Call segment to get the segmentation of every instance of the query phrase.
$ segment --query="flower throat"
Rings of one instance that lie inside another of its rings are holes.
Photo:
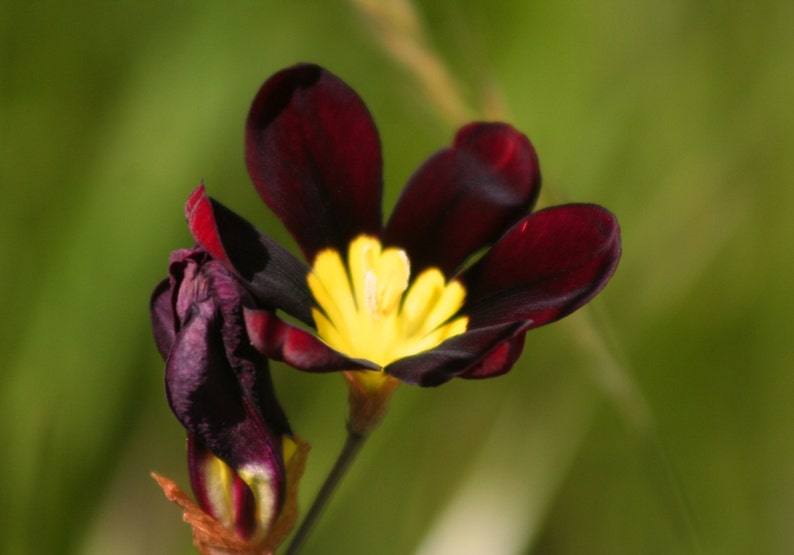
[[[349,357],[367,359],[383,367],[396,360],[432,349],[445,340],[460,334],[466,330],[468,318],[464,316],[455,317],[464,301],[465,289],[461,283],[455,280],[448,282],[438,268],[425,269],[411,282],[409,259],[404,251],[396,248],[383,248],[377,238],[361,235],[354,239],[349,246],[346,266],[337,250],[327,249],[318,253],[307,281],[317,305],[312,311],[318,334],[329,346]]]

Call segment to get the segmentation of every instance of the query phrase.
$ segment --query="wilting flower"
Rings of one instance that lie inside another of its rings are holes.
[[[173,252],[168,276],[155,290],[151,304],[152,324],[157,345],[166,363],[166,389],[170,407],[187,431],[190,480],[200,511],[186,503],[186,497],[168,493],[174,485],[164,486],[170,497],[180,503],[193,518],[195,543],[202,553],[213,553],[221,547],[235,553],[268,553],[294,523],[295,483],[302,469],[305,447],[295,442],[286,418],[274,395],[266,358],[250,345],[244,324],[243,307],[254,303],[237,278],[200,248]],[[202,511],[213,518],[202,518]]]
[[[398,381],[426,386],[442,384],[452,378],[486,378],[506,373],[520,356],[526,330],[557,320],[582,306],[603,288],[615,269],[620,255],[620,231],[614,215],[597,205],[569,204],[529,214],[540,189],[539,161],[527,137],[504,123],[472,123],[459,130],[452,146],[435,154],[411,177],[386,225],[381,222],[382,162],[378,132],[363,102],[344,82],[318,66],[300,65],[279,72],[264,84],[252,104],[246,127],[246,162],[257,192],[295,238],[309,264],[300,262],[244,220],[207,195],[202,185],[191,196],[185,208],[191,232],[198,243],[247,285],[258,306],[244,311],[248,333],[255,347],[265,355],[306,371],[345,370],[353,398],[385,397]],[[312,329],[313,333],[279,317],[279,310]]]

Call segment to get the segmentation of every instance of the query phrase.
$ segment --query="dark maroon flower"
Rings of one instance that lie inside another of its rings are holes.
[[[264,545],[287,500],[287,463],[295,455],[297,446],[272,388],[267,359],[250,345],[245,326],[243,307],[255,304],[239,280],[220,263],[212,259],[199,247],[174,252],[171,257],[169,277],[159,284],[151,299],[151,315],[156,344],[166,362],[166,391],[170,407],[187,431],[189,469],[192,488],[201,509],[235,532],[238,537],[254,546]]]
[[[601,206],[582,204],[564,205],[529,214],[540,189],[539,161],[527,137],[504,123],[472,123],[459,130],[452,146],[435,154],[412,176],[385,227],[381,219],[382,163],[378,134],[364,103],[343,81],[316,65],[298,65],[275,74],[262,86],[253,103],[246,126],[246,162],[257,191],[296,239],[310,265],[304,265],[243,219],[206,195],[203,185],[193,192],[185,210],[193,238],[246,284],[258,307],[246,311],[247,330],[256,348],[265,355],[307,371],[329,371],[338,365],[327,363],[334,353],[359,363],[346,370],[371,370],[345,374],[365,392],[379,389],[390,375],[402,382],[427,386],[441,384],[454,377],[485,378],[507,373],[522,352],[525,332],[568,315],[600,292],[614,271],[622,249],[617,219]],[[279,318],[279,309],[315,330],[316,335]]]

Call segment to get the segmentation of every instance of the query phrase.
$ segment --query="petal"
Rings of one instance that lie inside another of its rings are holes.
[[[234,277],[218,262],[212,260],[203,267],[203,274],[209,282],[215,304],[221,315],[222,323],[220,330],[227,360],[233,371],[247,402],[267,424],[268,428],[277,435],[291,435],[292,433],[286,417],[276,397],[270,374],[264,366],[261,354],[255,349],[247,333],[244,316],[245,306],[252,304],[248,295]]]
[[[305,323],[312,325],[311,308],[313,300],[306,281],[306,276],[309,271],[306,265],[270,238],[260,232],[247,221],[207,195],[202,184],[194,190],[186,203],[186,216],[191,233],[197,242],[214,258],[222,262],[246,282],[257,301],[269,307],[281,309]]]
[[[521,329],[510,338],[504,341],[491,350],[486,356],[471,366],[463,373],[458,377],[469,379],[480,379],[494,377],[507,373],[514,365],[522,353],[526,336],[526,329]]]
[[[379,235],[381,228],[382,162],[378,134],[369,112],[358,95],[336,76],[315,65],[298,65],[275,74],[262,86],[251,107],[246,126],[246,159],[249,172],[259,194],[290,231],[310,262],[319,250],[329,246],[343,252],[354,237],[362,233]]]
[[[448,276],[453,274],[469,255],[493,242],[530,209],[540,190],[540,177],[537,156],[528,139],[509,125],[498,123],[473,123],[459,130],[453,146],[434,155],[412,177],[401,196],[385,230],[385,243],[402,247],[409,253],[414,273],[436,265]]]
[[[482,378],[507,372],[520,354],[520,344],[516,338],[520,335],[523,339],[524,332],[529,326],[529,322],[512,322],[471,330],[447,340],[434,349],[414,356],[401,359],[386,367],[386,372],[404,382],[415,385],[426,386],[437,386],[455,377]],[[505,348],[504,342],[513,342]]]
[[[180,304],[179,297],[187,298],[196,295],[196,291],[186,294],[182,287],[191,288],[195,283],[194,276],[197,268],[207,257],[206,252],[200,248],[175,250],[171,255],[169,261],[169,277],[161,281],[156,287],[152,294],[150,301],[150,315],[155,341],[162,357],[166,360],[175,339],[175,335],[180,327],[180,311],[184,311],[185,307]]]
[[[616,268],[621,252],[620,230],[615,216],[603,208],[595,205],[572,204],[542,210],[523,219],[510,229],[481,260],[462,276],[469,296],[464,311],[470,318],[470,328],[474,328],[522,320],[532,320],[532,328],[548,323],[569,314],[587,302],[604,287]]]
[[[170,281],[167,277],[157,285],[152,294],[150,301],[150,315],[154,338],[158,349],[164,360],[167,359],[175,338],[176,326],[173,315],[172,300],[172,293]]]
[[[380,369],[377,365],[369,361],[350,358],[334,350],[315,336],[301,329],[288,324],[269,311],[245,309],[244,313],[247,329],[253,346],[261,353],[271,359],[284,362],[300,370],[314,372],[327,372],[345,370],[370,369]]]
[[[222,519],[221,512],[223,508],[213,499],[213,489],[207,482],[207,475],[203,470],[205,466],[214,456],[211,451],[204,446],[194,435],[189,433],[187,439],[188,463],[188,468],[192,489],[198,505],[205,511],[216,519]]]

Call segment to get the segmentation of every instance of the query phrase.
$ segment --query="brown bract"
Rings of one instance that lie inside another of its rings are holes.
[[[203,511],[171,480],[152,472],[152,476],[158,483],[163,490],[167,498],[177,504],[184,510],[183,520],[192,526],[193,543],[198,552],[204,555],[260,555],[268,552],[258,552],[249,544],[240,538],[231,530],[225,527],[217,520]]]

